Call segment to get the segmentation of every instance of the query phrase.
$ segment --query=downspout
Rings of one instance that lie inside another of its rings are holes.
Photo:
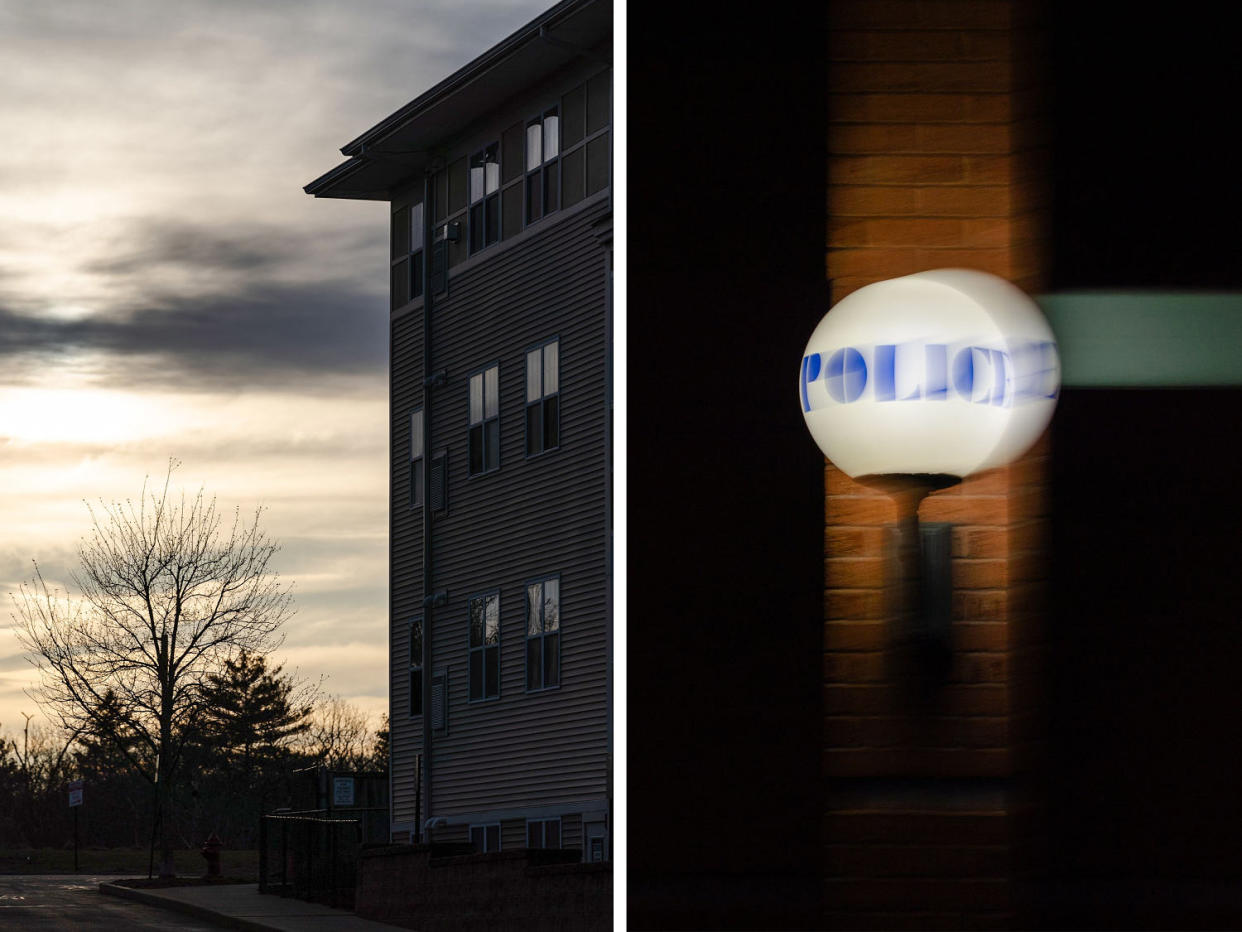
[[[428,169],[424,171],[422,284],[423,288],[423,446],[424,458],[422,501],[423,584],[422,589],[424,599],[422,661],[422,709],[423,732],[421,773],[423,782],[422,805],[418,826],[419,840],[426,842],[424,827],[432,809],[432,631],[433,604],[430,597],[432,585],[431,510],[431,424],[432,416],[431,393],[431,317],[433,300],[431,279],[433,206],[431,202],[433,173]]]

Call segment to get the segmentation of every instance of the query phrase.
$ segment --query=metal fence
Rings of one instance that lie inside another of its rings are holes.
[[[323,811],[271,814],[263,816],[260,825],[259,892],[289,896],[342,908],[353,908],[358,856],[363,843],[374,830],[372,824],[382,820],[386,829],[387,809],[351,811],[352,818]]]

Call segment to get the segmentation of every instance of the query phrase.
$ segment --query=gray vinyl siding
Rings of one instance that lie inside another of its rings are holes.
[[[527,828],[528,820],[524,818],[501,819],[501,850],[513,850],[527,847]],[[581,813],[567,813],[561,816],[561,847],[582,849],[583,845],[582,817]],[[467,818],[461,822],[439,828],[435,832],[436,842],[449,842],[466,843],[470,841],[469,832],[469,825],[474,823]]]
[[[572,813],[562,816],[561,822],[561,846],[567,848],[573,847],[578,848],[583,848],[582,817],[580,813]]]
[[[415,759],[422,745],[421,718],[409,716],[409,621],[414,617],[423,614],[421,585],[422,547],[422,510],[409,508],[410,413],[423,404],[422,373],[423,335],[421,309],[394,318],[391,327],[390,388],[390,439],[391,472],[390,493],[390,705],[392,821],[412,823],[415,817]],[[396,585],[397,567],[402,567],[402,585]]]
[[[452,271],[448,294],[434,300],[432,370],[446,370],[447,382],[432,391],[430,455],[447,448],[449,456],[448,512],[433,518],[434,589],[447,591],[448,603],[429,612],[422,607],[422,514],[408,507],[409,412],[422,403],[422,304],[392,318],[392,551],[391,680],[394,822],[414,820],[414,759],[422,744],[422,719],[408,715],[408,623],[415,614],[430,620],[435,668],[448,667],[448,728],[433,741],[433,815],[450,817],[484,810],[603,798],[607,782],[608,722],[606,511],[605,251],[591,227],[610,212],[607,193],[543,220],[519,238],[490,249]],[[560,687],[528,694],[525,687],[525,587],[528,580],[554,575],[561,579]],[[529,459],[525,455],[525,350],[554,337],[559,339],[560,447]],[[467,476],[468,375],[493,361],[499,363],[500,419],[500,469],[480,476]],[[468,599],[487,591],[500,591],[500,699],[473,703],[468,700]]]

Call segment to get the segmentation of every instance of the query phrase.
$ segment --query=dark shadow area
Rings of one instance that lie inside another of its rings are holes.
[[[1051,874],[1043,919],[1050,928],[1242,928],[1242,864],[1237,839],[1242,813],[1237,777],[1242,741],[1242,642],[1238,536],[1242,523],[1242,497],[1237,489],[1236,420],[1242,405],[1242,389],[1189,390],[1072,390],[1064,392],[1053,425],[1053,578],[1049,696],[1052,714],[1048,824],[1052,845]]]
[[[1242,287],[1242,264],[1237,261],[1237,219],[1242,213],[1242,185],[1238,185],[1234,121],[1235,88],[1242,84],[1242,59],[1235,50],[1242,10],[1232,5],[1215,7],[1210,17],[1136,15],[1132,6],[1054,0],[1053,9],[1054,149],[1054,289],[1093,287],[1181,287],[1214,289]]]
[[[826,127],[823,13],[808,19],[716,15],[697,9],[651,17],[630,11],[628,314],[628,819],[629,923],[635,929],[808,928],[820,923],[822,787],[822,458],[807,433],[797,403],[796,372],[808,335],[828,306],[824,279]]]

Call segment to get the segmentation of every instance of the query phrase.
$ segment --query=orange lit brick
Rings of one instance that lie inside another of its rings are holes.
[[[829,119],[834,122],[871,122],[924,123],[947,122],[988,123],[1008,122],[1012,115],[1011,97],[1006,94],[965,94],[897,93],[875,94],[835,93],[830,84]]]
[[[824,649],[832,651],[881,651],[886,647],[888,625],[882,621],[829,621],[824,624]]]
[[[867,620],[884,618],[883,592],[875,589],[830,589],[825,592],[824,606],[825,618],[830,621],[835,620]]]
[[[834,557],[853,556],[882,556],[883,548],[883,529],[876,528],[830,527],[825,529],[824,551],[826,556]]]

